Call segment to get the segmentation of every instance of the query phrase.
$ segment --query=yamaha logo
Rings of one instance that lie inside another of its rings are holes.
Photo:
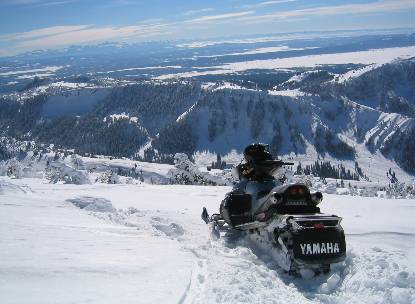
[[[340,252],[339,245],[338,243],[326,242],[328,243],[320,243],[304,244],[300,244],[301,250],[303,255],[312,255],[323,254],[334,253],[338,253]]]

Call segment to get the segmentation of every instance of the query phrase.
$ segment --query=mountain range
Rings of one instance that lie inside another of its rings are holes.
[[[322,158],[347,163],[351,169],[357,163],[367,172],[375,169],[372,162],[382,164],[380,171],[374,176],[381,177],[393,164],[400,168],[402,176],[409,177],[415,173],[415,57],[405,57],[371,63],[356,63],[346,60],[337,64],[321,64],[313,66],[261,70],[250,68],[225,74],[218,72],[218,67],[211,67],[211,73],[186,78],[178,72],[175,77],[130,78],[126,77],[99,77],[95,75],[81,75],[58,77],[35,77],[18,90],[0,95],[0,124],[2,136],[48,144],[82,153],[99,154],[132,158],[155,162],[171,162],[175,153],[184,152],[204,163],[218,154],[235,163],[246,145],[253,142],[269,143],[273,153],[309,162]],[[270,58],[244,62],[254,67]],[[405,47],[404,52],[413,52],[411,48]],[[209,156],[204,161],[202,155]]]

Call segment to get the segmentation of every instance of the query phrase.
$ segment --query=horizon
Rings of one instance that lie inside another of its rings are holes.
[[[39,54],[56,53],[63,53],[69,51],[73,48],[88,48],[108,46],[121,47],[129,47],[146,44],[169,43],[175,44],[180,47],[193,48],[198,45],[196,48],[219,44],[240,44],[249,39],[259,38],[274,38],[279,37],[283,41],[302,39],[306,39],[307,34],[312,38],[312,34],[323,33],[329,35],[323,38],[334,38],[343,36],[345,34],[349,34],[344,37],[360,37],[374,35],[405,35],[415,33],[415,27],[402,27],[400,28],[392,28],[388,29],[384,28],[366,29],[350,29],[295,31],[289,32],[272,32],[246,35],[228,35],[203,38],[185,38],[152,40],[134,41],[126,41],[120,42],[113,40],[102,41],[95,43],[85,43],[73,44],[57,48],[50,48],[31,50],[9,55],[2,55],[0,52],[0,58],[3,59]],[[301,34],[305,36],[293,36]]]
[[[121,43],[132,44],[141,42],[222,39],[228,37],[236,37],[264,35],[280,35],[294,33],[358,31],[393,31],[415,29],[415,22],[412,17],[415,12],[415,2],[407,0],[348,1],[340,0],[330,1],[324,0],[312,1],[296,0],[254,1],[240,0],[210,1],[207,5],[200,1],[186,2],[175,0],[160,6],[161,0],[152,1],[112,0],[101,1],[93,0],[82,1],[76,0],[5,0],[0,3],[2,25],[0,29],[0,57],[8,57],[34,51],[57,50],[76,45],[97,45],[105,43]]]

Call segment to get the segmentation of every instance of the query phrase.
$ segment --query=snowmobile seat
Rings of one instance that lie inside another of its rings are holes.
[[[252,216],[251,211],[252,205],[252,201],[251,195],[245,193],[235,192],[230,192],[225,198],[222,202],[220,208],[220,212],[222,216],[226,223],[233,227],[253,221],[252,220]]]

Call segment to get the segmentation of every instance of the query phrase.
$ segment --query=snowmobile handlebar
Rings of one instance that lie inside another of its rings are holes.
[[[295,164],[291,162],[287,162],[280,160],[257,160],[252,162],[259,165],[268,165],[277,166],[281,167],[287,165],[293,165]]]

